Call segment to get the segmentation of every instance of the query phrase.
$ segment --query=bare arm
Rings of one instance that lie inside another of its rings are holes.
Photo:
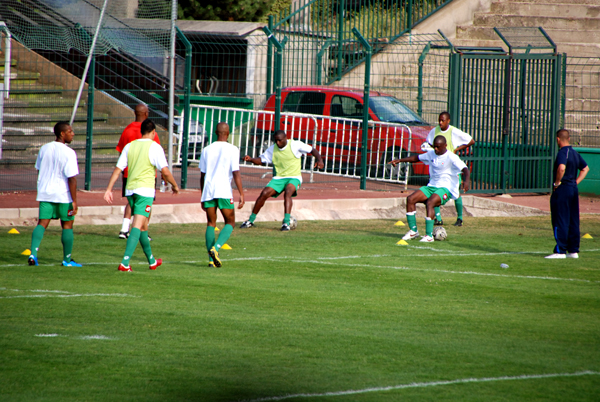
[[[555,188],[559,186],[566,170],[566,166],[565,164],[561,164],[559,165],[558,166],[557,171],[553,187]]]
[[[472,140],[467,144],[462,145],[456,148],[455,147],[454,153],[456,154],[461,151],[470,147],[475,144],[475,140],[474,139],[470,139]]]
[[[311,155],[317,159],[316,166],[318,169],[322,169],[324,168],[324,164],[323,159],[319,152],[313,146],[312,152],[311,150]]]
[[[462,169],[463,181],[463,188],[464,192],[468,192],[470,189],[470,172],[468,167],[466,167]]]
[[[243,161],[248,162],[250,162],[256,165],[263,165],[263,163],[260,157],[254,158],[253,158],[248,155],[246,155],[245,157],[244,155]]]
[[[239,170],[233,172],[233,178],[239,193],[239,202],[238,209],[241,209],[244,205],[245,203],[243,189],[240,171]]]
[[[172,186],[172,190],[173,194],[178,194],[179,192],[179,188],[175,180],[168,167],[165,166],[165,167],[161,169],[161,173],[164,180],[165,179]]]
[[[68,178],[68,185],[71,196],[73,201],[72,200],[73,208],[73,215],[76,215],[78,210],[77,201],[77,181],[76,176],[74,176]]]
[[[420,161],[418,155],[411,155],[411,156],[403,158],[393,160],[389,162],[387,163],[389,164],[393,164],[391,165],[396,166],[396,164],[403,162],[408,162],[415,163]]]
[[[577,184],[578,185],[586,176],[589,171],[589,166],[586,166],[585,168],[581,170],[576,180]]]
[[[112,204],[113,200],[112,191],[113,187],[122,171],[120,168],[116,167],[115,168],[110,178],[109,183],[105,192],[104,197],[105,201],[110,204]]]

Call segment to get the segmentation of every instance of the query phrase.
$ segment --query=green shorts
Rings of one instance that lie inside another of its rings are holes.
[[[288,184],[293,184],[296,190],[292,196],[294,197],[297,196],[297,191],[300,187],[301,183],[299,179],[291,178],[289,179],[273,179],[265,186],[274,189],[277,193],[272,197],[274,198],[278,197],[284,191]]]
[[[438,194],[441,199],[441,205],[445,205],[451,198],[451,194],[448,189],[444,188],[424,186],[419,189],[419,190],[423,192],[426,196],[428,198],[429,198],[434,194]]]
[[[153,202],[153,198],[149,197],[144,197],[134,193],[133,195],[127,197],[127,199],[132,211],[132,215],[141,215],[149,218],[152,207]]]
[[[50,202],[40,201],[39,206],[39,219],[59,219],[62,221],[73,221],[75,217],[72,203],[54,203]]]
[[[221,210],[228,209],[234,209],[234,201],[231,197],[231,199],[227,199],[217,198],[219,199],[215,199],[208,201],[203,202],[204,209],[205,208],[210,208],[215,207]]]

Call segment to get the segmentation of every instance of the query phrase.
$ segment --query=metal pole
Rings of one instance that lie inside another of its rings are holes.
[[[88,96],[87,115],[86,138],[86,147],[85,170],[85,190],[91,190],[92,157],[93,137],[94,100],[95,70],[95,57],[92,57],[88,79]]]
[[[337,22],[338,26],[338,42],[337,47],[338,49],[336,75],[335,80],[341,80],[342,73],[343,47],[344,36],[345,4],[345,0],[339,0],[338,5],[338,18]]]
[[[283,51],[283,47],[287,41],[287,37],[284,37],[282,44],[278,41],[268,27],[263,27],[263,30],[267,36],[268,40],[272,42],[276,49],[276,62],[274,78],[276,100],[275,113],[275,122],[274,131],[279,130],[280,125],[281,113],[281,97],[282,79]]]
[[[183,142],[181,160],[182,158],[181,173],[181,188],[183,189],[187,188],[188,162],[189,137],[190,107],[191,78],[192,56],[192,45],[179,28],[176,28],[177,34],[182,42],[184,43],[185,49],[185,62],[184,85],[184,111],[182,125],[183,123],[183,136],[182,140]]]
[[[71,118],[69,124],[72,125],[75,118],[75,115],[78,108],[83,89],[85,83],[91,60],[99,34],[104,16],[108,0],[104,0],[100,15],[94,36],[92,42],[89,53],[81,80],[80,86],[77,94]]]
[[[370,81],[371,55],[372,57],[372,47],[366,39],[361,34],[355,26],[352,30],[352,32],[366,49],[365,72],[364,84],[363,107],[362,137],[361,158],[361,170],[360,187],[361,191],[366,189],[367,164],[368,150],[368,137],[369,105]]]
[[[168,146],[168,158],[169,170],[172,171],[173,165],[173,134],[175,93],[175,56],[176,34],[175,26],[177,18],[177,0],[172,0],[171,27],[171,45],[169,59],[170,57],[170,65],[169,78],[170,82],[169,91],[169,104],[168,133],[169,137]]]
[[[4,98],[7,99],[9,98],[10,87],[11,67],[11,40],[12,36],[5,23],[0,21],[0,31],[4,32],[6,36],[5,41],[5,48],[4,55],[5,53],[4,86]]]
[[[271,41],[268,40],[267,45],[267,61],[266,84],[266,93],[268,97],[272,92],[272,85],[273,63],[272,59],[273,57],[273,50],[272,46]],[[273,16],[269,14],[268,25],[269,31],[272,32],[273,30]]]

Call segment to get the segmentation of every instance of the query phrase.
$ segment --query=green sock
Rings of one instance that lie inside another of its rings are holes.
[[[410,229],[411,230],[415,232],[418,231],[417,228],[416,217],[416,213],[407,214],[409,213],[406,214],[407,220],[407,222]]]
[[[63,247],[63,260],[68,263],[71,261],[71,256],[74,242],[74,238],[73,229],[63,229],[62,232],[61,240]]]
[[[257,215],[255,213],[251,213],[251,214],[248,220],[252,223],[255,221]]]
[[[146,256],[148,261],[151,265],[155,263],[156,261],[152,254],[152,252],[150,242],[148,236],[148,231],[140,231],[140,234],[139,241]]]
[[[426,235],[428,236],[432,236],[432,234],[434,226],[434,220],[431,219],[427,217],[425,221],[426,225]]]
[[[220,231],[220,233],[216,242],[216,249],[219,250],[227,241],[232,233],[234,227],[228,224]]]
[[[130,266],[130,259],[136,248],[140,238],[140,233],[141,233],[140,229],[132,228],[128,237],[127,242],[125,253],[123,259],[121,263],[125,266]]]
[[[215,227],[209,226],[207,226],[205,234],[206,247],[207,251],[210,251],[211,249],[215,244]]]
[[[463,216],[463,202],[462,197],[459,197],[459,198],[455,200],[455,206],[457,214],[457,218],[462,220]]]
[[[37,225],[32,234],[31,249],[31,255],[32,255],[37,258],[37,253],[45,232],[45,228],[41,225]]]
[[[440,221],[442,220],[441,215],[440,207],[438,206],[439,207],[434,207],[435,215],[435,219]]]
[[[288,224],[289,226],[290,220],[291,215],[286,213],[285,215],[284,213],[284,218],[283,222],[284,224]]]

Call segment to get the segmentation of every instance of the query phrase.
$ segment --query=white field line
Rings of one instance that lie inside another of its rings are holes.
[[[80,336],[72,337],[72,338],[76,339],[87,340],[114,340],[118,338],[113,338],[103,335],[89,335],[87,336]],[[70,337],[69,335],[56,334],[52,333],[54,334],[37,334],[34,336],[39,337]]]
[[[553,378],[566,377],[573,377],[589,375],[599,375],[599,372],[591,371],[581,371],[583,372],[567,373],[541,374],[513,376],[492,377],[484,378],[471,378],[442,381],[425,382],[417,383],[404,384],[392,386],[367,388],[358,390],[351,390],[321,393],[312,393],[293,394],[281,396],[267,397],[250,400],[246,402],[258,402],[277,401],[295,398],[312,398],[336,396],[340,396],[378,392],[383,392],[411,388],[424,388],[428,387],[449,385],[469,383],[478,383],[504,381],[525,380]]]
[[[127,294],[115,293],[86,293],[82,294],[74,293],[68,291],[56,290],[45,290],[35,289],[31,290],[27,289],[8,289],[0,286],[0,290],[3,290],[13,292],[22,292],[45,293],[49,294],[30,294],[10,296],[0,296],[0,299],[25,298],[42,298],[51,297],[56,298],[79,297],[141,297]]]

